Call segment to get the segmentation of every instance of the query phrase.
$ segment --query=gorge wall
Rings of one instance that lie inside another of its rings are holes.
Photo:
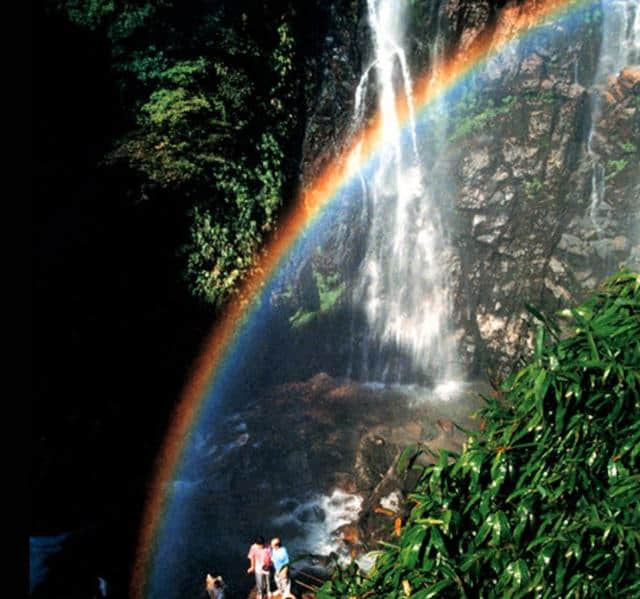
[[[638,16],[632,3],[587,2],[574,9],[571,17],[542,27],[531,40],[524,38],[484,64],[463,91],[420,130],[418,141],[439,206],[451,251],[443,254],[453,295],[453,328],[458,347],[458,359],[467,375],[487,373],[496,378],[507,373],[530,345],[529,303],[548,313],[581,300],[600,280],[624,264],[637,269],[640,264],[640,170],[638,166],[640,139],[640,82]],[[300,363],[308,365],[309,374],[320,369],[342,375],[348,362],[354,316],[347,291],[364,253],[361,240],[367,236],[357,201],[342,211],[327,241],[307,260],[299,265],[292,289],[273,298],[288,325],[287,344],[299,347]],[[321,89],[308,117],[302,169],[302,182],[310,181],[350,138],[356,86],[365,67],[372,61],[365,2],[336,2],[332,4],[333,24],[324,45]],[[410,3],[407,20],[407,58],[414,76],[452,52],[464,52],[478,36],[489,36],[495,46],[529,19],[538,2],[463,2],[446,0],[432,3]],[[314,355],[306,350],[309,332],[314,337]],[[366,114],[372,114],[376,105],[373,97]],[[625,49],[612,58],[611,47]]]

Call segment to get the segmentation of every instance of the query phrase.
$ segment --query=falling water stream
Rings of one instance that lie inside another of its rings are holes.
[[[355,133],[362,129],[372,102],[380,117],[382,137],[374,168],[365,174],[360,168],[362,147],[356,146],[351,157],[360,181],[361,207],[360,221],[367,233],[366,248],[352,291],[351,304],[365,312],[365,333],[352,326],[351,362],[347,374],[370,388],[391,383],[416,383],[420,373],[429,373],[428,381],[444,393],[452,391],[454,346],[448,334],[451,300],[443,258],[448,253],[437,201],[430,187],[418,146],[412,94],[412,79],[404,49],[405,3],[389,0],[367,0],[367,11],[373,58],[365,67],[355,91],[351,130]],[[340,550],[339,538],[332,534],[340,526],[356,520],[363,498],[359,496],[335,490],[329,495],[316,495],[302,502],[289,497],[283,500],[290,507],[273,521],[276,525],[297,525],[306,532],[303,537],[292,539],[292,546],[321,555]],[[442,37],[437,35],[432,47],[433,77],[437,81],[437,62],[444,60]],[[397,109],[400,102],[406,103],[408,118],[404,124]],[[308,518],[315,513],[324,514],[320,522]]]
[[[444,258],[447,250],[439,208],[418,148],[412,96],[412,81],[404,50],[404,3],[387,0],[368,0],[368,18],[374,52],[373,61],[365,69],[355,93],[354,125],[359,127],[366,112],[367,91],[373,78],[382,131],[382,148],[372,174],[366,180],[361,174],[363,219],[369,225],[365,253],[353,291],[353,305],[363,308],[366,319],[366,330],[352,349],[350,374],[361,380],[399,383],[419,381],[425,374],[430,381],[436,383],[448,380],[454,375],[454,348],[447,330],[451,307],[451,300]],[[397,111],[399,101],[407,103],[409,118],[404,129]],[[433,51],[434,63],[443,59],[441,42],[436,35]],[[437,75],[437,63],[431,69]]]
[[[603,7],[602,41],[594,84],[603,85],[609,76],[618,74],[624,66],[640,64],[640,5],[637,0],[605,0]],[[603,236],[608,208],[606,201],[606,176],[605,167],[594,145],[597,124],[602,110],[602,97],[598,93],[592,103],[591,116],[592,124],[588,139],[587,149],[592,165],[592,172],[589,216],[599,236]]]

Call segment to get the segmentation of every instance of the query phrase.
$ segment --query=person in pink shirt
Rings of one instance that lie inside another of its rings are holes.
[[[250,566],[247,572],[255,574],[256,585],[257,589],[257,599],[262,599],[265,597],[271,597],[270,582],[271,550],[270,546],[265,546],[265,542],[263,536],[258,536],[253,545],[249,548],[248,558],[250,562]]]

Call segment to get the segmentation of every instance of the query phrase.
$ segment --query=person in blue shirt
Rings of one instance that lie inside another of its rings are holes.
[[[289,558],[287,550],[281,543],[280,539],[276,537],[271,542],[271,556],[275,571],[274,579],[279,592],[282,599],[297,599],[291,592],[291,580],[289,572]]]

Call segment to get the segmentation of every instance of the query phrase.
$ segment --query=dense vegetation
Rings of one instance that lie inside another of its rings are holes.
[[[32,507],[30,534],[39,535],[95,527],[80,560],[59,571],[60,596],[68,596],[69,581],[81,586],[97,564],[108,564],[112,593],[117,597],[116,581],[125,586],[150,472],[174,405],[212,319],[212,303],[219,303],[248,267],[248,258],[292,196],[297,180],[308,98],[313,97],[329,10],[322,2],[196,0],[186,3],[163,0],[42,0],[33,5],[33,168],[33,378],[29,484]]]
[[[320,598],[408,597],[425,599],[429,597],[640,597],[640,275],[623,270],[609,280],[584,304],[560,314],[562,326],[532,309],[542,323],[537,333],[534,353],[528,364],[505,380],[495,398],[487,398],[481,433],[470,436],[460,456],[441,454],[435,465],[420,466],[414,461],[421,451],[419,447],[408,448],[402,461],[421,472],[415,491],[409,498],[413,506],[396,539],[384,543],[374,568],[366,576],[354,565],[337,571],[316,596]]]
[[[314,2],[301,5],[291,0],[263,2],[214,2],[198,0],[186,6],[172,0],[149,0],[142,2],[103,0],[61,0],[53,5],[73,23],[109,44],[112,76],[117,86],[125,124],[114,136],[105,163],[113,167],[125,167],[138,174],[139,199],[159,202],[168,194],[183,198],[182,211],[188,214],[189,224],[182,249],[184,274],[189,288],[195,297],[219,305],[249,270],[256,252],[275,224],[280,210],[290,197],[297,178],[306,108],[313,95],[314,70],[310,63],[317,56],[326,9]]]

